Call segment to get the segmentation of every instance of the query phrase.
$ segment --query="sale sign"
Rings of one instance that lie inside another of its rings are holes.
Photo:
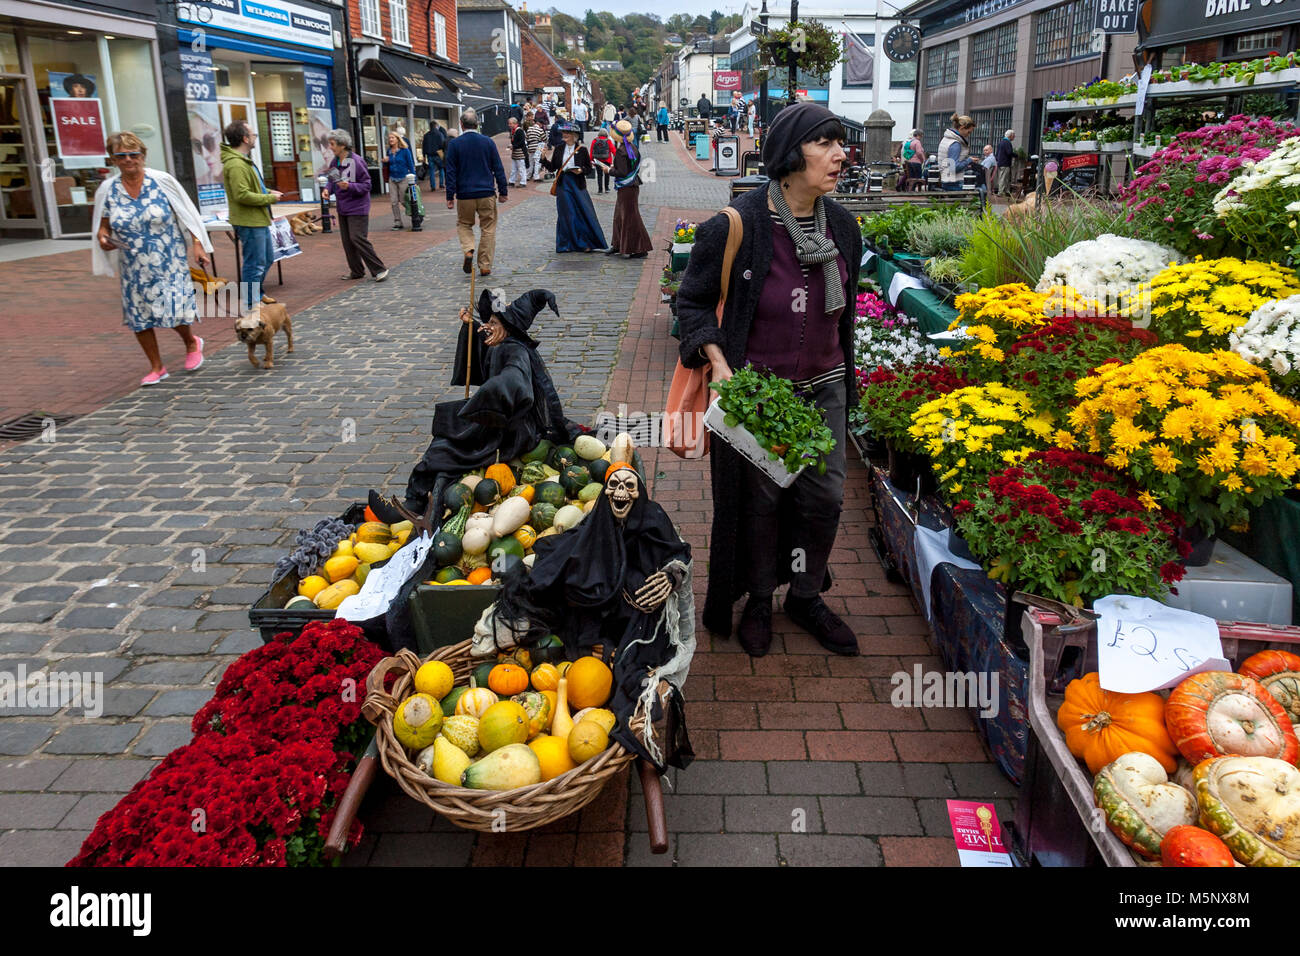
[[[991,804],[954,800],[946,800],[947,808],[961,866],[966,867],[1009,867],[1013,865],[1009,854],[1001,840],[1001,829],[995,810]]]
[[[741,77],[742,75],[740,71],[717,71],[714,75],[714,88],[718,91],[738,91],[741,87]]]
[[[90,168],[104,165],[107,152],[100,99],[87,98],[52,98],[49,102],[53,120],[58,154],[65,168]]]
[[[210,52],[182,47],[180,53],[199,210],[204,217],[224,219],[228,213],[228,204],[224,186],[224,173],[221,155],[222,134],[217,97],[215,72]]]

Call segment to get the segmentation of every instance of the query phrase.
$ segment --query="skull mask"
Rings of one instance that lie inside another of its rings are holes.
[[[625,521],[639,495],[638,480],[636,473],[630,469],[620,468],[606,479],[605,494],[609,497],[611,509],[617,520],[621,522]]]

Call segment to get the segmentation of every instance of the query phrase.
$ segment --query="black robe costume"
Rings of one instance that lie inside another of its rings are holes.
[[[429,493],[435,491],[435,514],[441,514],[440,499],[443,487],[468,471],[516,458],[534,448],[543,438],[567,443],[584,430],[565,418],[562,405],[545,364],[537,351],[538,342],[526,334],[537,314],[546,306],[559,315],[554,294],[538,288],[523,295],[507,306],[485,289],[478,303],[478,314],[484,321],[496,314],[509,336],[497,346],[488,348],[467,324],[460,329],[451,384],[464,386],[467,349],[474,349],[470,384],[480,386],[471,398],[439,403],[431,424],[432,441],[409,477],[406,493],[406,507],[417,514],[425,511]]]
[[[495,611],[500,621],[528,621],[528,629],[515,632],[516,641],[525,646],[552,632],[562,640],[568,657],[575,658],[599,643],[613,660],[614,689],[609,707],[619,718],[611,738],[655,763],[661,772],[668,763],[683,768],[693,757],[684,723],[680,688],[671,684],[665,751],[656,759],[629,729],[648,671],[663,666],[675,656],[674,626],[665,625],[665,605],[648,615],[628,603],[623,594],[635,595],[653,573],[666,569],[676,593],[690,589],[691,546],[682,540],[663,508],[650,499],[638,475],[638,495],[625,522],[618,523],[606,494],[576,528],[537,540],[533,549],[535,559],[531,572],[521,567],[505,575]],[[689,619],[679,622],[687,630],[690,647],[694,645],[693,595],[683,594]],[[657,696],[649,720],[663,716]]]

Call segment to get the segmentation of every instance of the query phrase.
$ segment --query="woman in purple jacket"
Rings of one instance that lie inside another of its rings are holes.
[[[368,238],[371,180],[366,164],[354,154],[352,137],[346,130],[336,129],[328,134],[328,144],[335,157],[327,168],[326,177],[329,183],[324,194],[335,193],[342,245],[349,265],[349,274],[339,277],[346,280],[364,279],[367,267],[377,281],[382,281],[388,276],[388,270],[380,259]]]

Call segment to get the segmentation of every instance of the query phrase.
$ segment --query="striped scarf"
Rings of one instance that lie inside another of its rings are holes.
[[[788,206],[779,183],[773,179],[768,186],[768,196],[794,244],[797,257],[802,265],[822,264],[825,283],[825,308],[828,314],[836,312],[846,305],[837,263],[839,252],[833,241],[826,235],[826,218],[824,197],[819,196],[814,203],[814,233],[810,235],[801,227]]]

